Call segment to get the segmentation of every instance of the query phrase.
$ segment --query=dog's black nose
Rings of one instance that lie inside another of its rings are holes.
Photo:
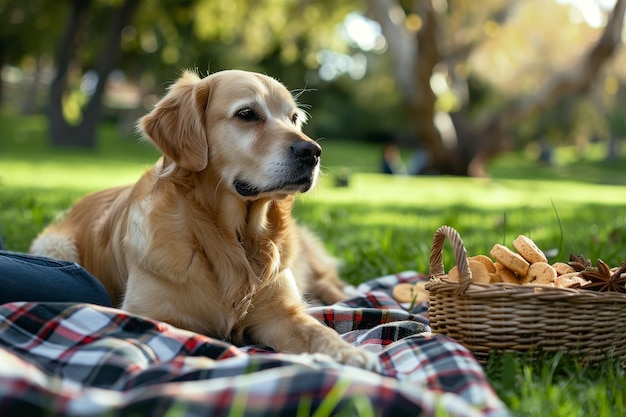
[[[291,146],[291,150],[298,161],[303,163],[309,166],[313,166],[318,163],[322,150],[320,146],[314,142],[304,141],[298,141]]]

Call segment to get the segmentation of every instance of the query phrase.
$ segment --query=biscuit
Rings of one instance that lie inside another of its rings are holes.
[[[489,284],[491,279],[490,274],[486,266],[481,262],[477,260],[473,259],[468,260],[470,270],[472,273],[472,282],[475,283],[485,284]],[[495,265],[494,270],[495,272]]]
[[[520,235],[512,242],[513,246],[517,251],[524,259],[530,263],[542,262],[547,263],[548,261],[545,255],[537,246],[531,239],[524,235]]]
[[[392,295],[395,300],[400,303],[407,303],[414,302],[417,304],[426,301],[429,297],[427,292],[424,287],[425,283],[420,283],[415,284],[405,283],[401,283],[397,285],[393,288]]]
[[[567,263],[559,262],[554,262],[556,263],[552,264],[553,268],[557,271],[557,275],[562,275],[571,273],[576,272],[574,268],[568,264]]]
[[[473,261],[471,260],[477,261],[481,263],[486,267],[488,272],[490,273],[494,273],[496,272],[494,263],[490,258],[485,255],[477,255],[472,257],[468,258],[469,261]]]
[[[590,282],[582,277],[578,272],[573,272],[575,273],[570,273],[561,275],[557,277],[554,283],[556,287],[561,288],[569,288],[573,286],[579,287],[577,286],[583,287]]]
[[[501,281],[505,283],[520,284],[520,281],[516,274],[514,273],[501,263],[496,261],[495,266],[496,270],[496,274],[500,277]]]
[[[501,277],[499,274],[495,273],[490,273],[490,283],[494,283],[503,282]]]
[[[555,269],[550,265],[544,262],[536,262],[530,265],[527,275],[522,278],[521,283],[542,284],[553,284],[557,277],[557,273]]]
[[[468,258],[468,264],[469,268],[472,274],[472,282],[474,283],[489,284],[491,280],[490,274],[486,266],[482,263],[474,259]],[[447,280],[455,282],[459,282],[459,278],[460,274],[457,266],[453,266],[450,270],[447,275]],[[494,269],[495,272],[495,266]]]
[[[453,266],[449,271],[447,275],[447,279],[451,281],[458,282],[459,280],[459,272],[457,266]]]
[[[528,262],[520,255],[512,251],[505,246],[499,244],[495,244],[490,252],[491,256],[504,265],[508,269],[516,274],[520,276],[526,275],[530,266]]]

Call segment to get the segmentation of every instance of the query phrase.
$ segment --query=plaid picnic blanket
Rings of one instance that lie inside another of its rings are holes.
[[[426,278],[414,271],[374,279],[359,286],[355,296],[348,301],[331,306],[310,307],[310,314],[338,331],[348,341],[379,355],[383,368],[381,374],[338,364],[323,356],[277,353],[261,346],[237,347],[224,342],[115,309],[83,304],[53,303],[11,303],[0,306],[0,415],[5,416],[145,416],[320,416],[343,415],[412,416],[452,415],[457,416],[508,416],[509,412],[488,383],[481,367],[467,350],[450,338],[430,335],[426,304],[418,305],[408,311],[390,297],[391,289],[400,282],[415,282]]]

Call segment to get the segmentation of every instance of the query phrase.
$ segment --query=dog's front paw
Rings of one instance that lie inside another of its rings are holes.
[[[378,356],[374,353],[365,350],[361,348],[351,347],[348,349],[344,349],[340,351],[335,355],[335,359],[339,362],[348,365],[357,367],[379,373],[382,371],[382,365]]]

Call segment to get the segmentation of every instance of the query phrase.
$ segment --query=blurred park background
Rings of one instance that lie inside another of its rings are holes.
[[[602,161],[617,163],[624,158],[626,75],[626,53],[622,47],[625,0],[431,0],[413,1],[391,0],[186,0],[182,1],[132,0],[0,0],[0,113],[6,120],[32,114],[43,116],[49,145],[55,148],[97,148],[101,123],[113,124],[121,135],[132,136],[136,119],[147,112],[183,68],[193,68],[203,75],[224,69],[237,68],[258,71],[276,77],[294,91],[312,116],[306,131],[310,136],[327,141],[346,140],[398,147],[404,163],[400,169],[411,174],[448,174],[466,176],[489,176],[489,165],[504,152],[522,150],[544,164],[558,164],[554,150],[563,146],[574,147],[576,157],[585,158],[591,145],[602,144]],[[2,131],[0,151],[15,138]]]
[[[623,46],[626,0],[150,0],[0,0],[0,233],[7,249],[25,251],[42,228],[87,192],[134,182],[159,155],[149,144],[137,140],[135,121],[148,112],[183,69],[196,69],[201,75],[232,68],[260,71],[281,80],[296,96],[312,117],[304,130],[323,145],[321,185],[298,200],[294,215],[317,232],[332,253],[342,260],[342,277],[352,283],[409,269],[427,273],[433,232],[444,223],[455,227],[463,236],[469,255],[487,254],[495,242],[507,245],[520,233],[532,237],[553,261],[567,261],[571,252],[619,266],[626,246],[626,123],[626,50]],[[555,361],[535,370],[535,364],[504,366],[499,361],[486,370],[500,397],[520,416],[626,416],[626,376],[606,369],[555,372]],[[389,171],[412,175],[382,175],[382,155],[389,156]],[[445,265],[452,266],[451,253],[445,252]]]

